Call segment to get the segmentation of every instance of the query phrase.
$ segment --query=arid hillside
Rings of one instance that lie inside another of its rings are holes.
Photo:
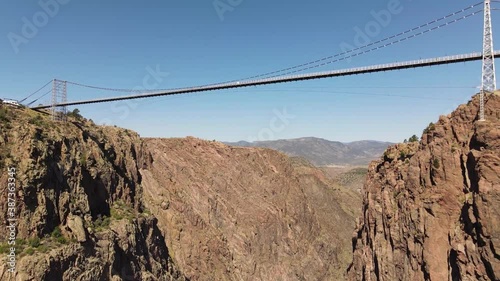
[[[478,121],[479,96],[475,96],[468,104],[460,106],[448,116],[441,116],[436,124],[432,124],[425,130],[420,143],[399,144],[387,149],[384,160],[370,164],[363,201],[363,215],[353,238],[354,258],[348,274],[349,280],[411,280],[415,281],[422,280],[500,280],[500,95],[492,95],[487,98],[485,113],[487,121]]]
[[[345,167],[339,166],[341,167],[321,167],[320,169],[324,171],[336,184],[345,188],[361,193],[366,179],[367,171],[367,167],[357,167],[343,166]]]
[[[194,280],[344,280],[345,269],[351,260],[350,239],[361,201],[356,193],[336,187],[322,172],[306,162],[293,161],[283,154],[269,149],[232,147],[216,142],[208,142],[193,138],[181,139],[145,139],[145,146],[151,154],[150,167],[141,170],[147,207],[158,217],[158,225],[163,232],[174,260],[185,275]]]
[[[26,109],[0,106],[0,166],[1,200],[6,203],[9,197],[15,198],[15,209],[12,213],[7,204],[1,204],[0,237],[5,237],[0,243],[0,280],[342,280],[351,261],[351,237],[361,205],[360,194],[337,186],[321,171],[302,159],[290,158],[283,154],[269,149],[232,147],[219,143],[190,138],[182,139],[142,139],[133,131],[107,126],[98,126],[80,117],[71,117],[66,123],[53,121],[48,116]],[[15,230],[15,245],[16,273],[11,275],[8,260],[11,246],[8,241],[10,217],[17,219]],[[9,191],[10,178],[15,178],[15,186]],[[15,167],[15,174],[7,171]]]
[[[268,148],[280,151],[290,156],[302,157],[306,159],[316,166],[341,165],[342,166],[366,166],[372,161],[380,158],[387,147],[392,144],[388,142],[374,141],[368,140],[345,143],[312,137],[306,137],[302,138],[265,141],[248,142],[244,141],[226,144],[237,146],[248,147],[257,147]]]
[[[157,226],[157,219],[144,208],[142,201],[141,177],[139,171],[145,154],[142,142],[136,133],[119,128],[98,126],[83,119],[72,119],[65,123],[52,121],[48,116],[28,110],[0,106],[0,201],[0,213],[3,218],[0,222],[0,280],[186,280],[171,259],[162,234]],[[15,272],[11,273],[12,264],[6,262],[15,252]],[[9,236],[16,243],[11,246]],[[11,253],[11,247],[16,249]]]

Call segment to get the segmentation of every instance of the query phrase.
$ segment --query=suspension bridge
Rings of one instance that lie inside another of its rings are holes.
[[[111,102],[134,99],[147,98],[228,89],[274,84],[298,81],[336,77],[405,69],[482,60],[482,83],[481,87],[479,120],[484,120],[484,95],[496,91],[495,67],[494,63],[495,57],[500,57],[500,51],[494,51],[493,46],[492,24],[491,19],[491,0],[485,0],[445,16],[377,41],[342,53],[286,68],[242,79],[219,83],[190,87],[149,91],[145,92],[136,90],[99,87],[68,81],[54,79],[21,101],[23,102],[52,83],[52,89],[33,101],[27,104],[29,106],[44,96],[52,93],[52,104],[31,107],[34,109],[45,109],[50,108],[54,119],[62,119],[65,115],[67,106]],[[447,26],[481,13],[484,15],[483,41],[483,48],[482,52],[393,63],[319,72],[296,74],[298,73],[362,55],[406,41]],[[75,101],[67,101],[67,84],[102,90],[132,93],[128,95]]]

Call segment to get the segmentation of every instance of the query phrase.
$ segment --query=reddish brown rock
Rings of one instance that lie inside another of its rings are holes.
[[[388,149],[383,161],[370,164],[368,177],[364,187],[363,214],[353,238],[354,258],[347,272],[349,280],[487,280],[500,280],[500,96],[492,95],[487,97],[485,122],[478,122],[478,95],[466,105],[462,105],[450,115],[440,117],[439,121],[425,131],[419,144],[399,144]]]
[[[351,261],[350,239],[361,201],[357,193],[337,187],[324,173],[306,162],[301,162],[269,149],[237,148],[193,138],[181,139],[141,139],[136,133],[115,127],[98,126],[82,118],[71,118],[70,122],[55,122],[47,116],[22,108],[4,108],[0,105],[0,200],[7,203],[8,167],[16,167],[16,219],[18,217],[16,249],[17,266],[15,274],[10,274],[5,251],[10,251],[6,238],[0,241],[0,280],[149,280],[338,280],[344,278],[346,268]],[[8,237],[7,204],[0,204],[0,237]]]
[[[99,126],[80,118],[67,123],[51,121],[50,117],[22,108],[5,108],[0,105],[0,202],[0,213],[3,218],[0,222],[0,280],[140,280],[157,281],[186,279],[177,269],[170,256],[163,237],[157,225],[157,220],[146,212],[142,203],[141,179],[138,168],[146,161],[141,139],[136,133],[119,128]],[[15,244],[9,245],[10,232],[7,228],[9,223],[8,197],[15,198],[15,211],[13,215],[16,220]],[[7,259],[11,247],[15,248],[16,269],[13,273]],[[14,196],[9,195],[7,183],[14,181],[8,178],[15,178]],[[7,171],[11,167],[16,169],[16,174],[11,176]]]
[[[182,139],[145,139],[146,148],[151,152],[151,162],[146,169],[141,170],[146,205],[158,219],[158,224],[165,236],[167,244],[174,261],[185,275],[192,280],[344,280],[345,269],[351,260],[350,238],[360,201],[356,193],[335,187],[322,171],[304,163],[295,162],[283,154],[269,149],[232,147],[216,142],[210,142],[192,138]]]

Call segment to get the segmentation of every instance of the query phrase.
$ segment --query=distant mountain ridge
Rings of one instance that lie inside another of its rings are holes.
[[[387,147],[394,143],[380,141],[368,140],[357,141],[345,143],[312,137],[305,137],[303,138],[289,139],[270,141],[263,141],[249,142],[245,141],[233,142],[226,142],[226,144],[234,146],[251,147],[261,147],[268,148],[280,151],[291,156],[295,156],[302,157],[308,160],[313,164],[317,166],[338,165],[367,165],[373,160],[380,158]]]

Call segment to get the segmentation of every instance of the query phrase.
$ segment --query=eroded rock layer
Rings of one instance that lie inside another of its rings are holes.
[[[345,269],[351,260],[350,238],[360,201],[355,192],[334,187],[323,172],[305,163],[293,161],[285,155],[269,149],[232,147],[216,142],[208,142],[193,138],[181,139],[145,139],[146,148],[151,152],[151,163],[147,169],[141,170],[147,205],[157,216],[160,229],[164,230],[168,247],[180,269],[193,280],[344,280]]]
[[[448,116],[441,116],[437,124],[432,124],[425,130],[420,143],[399,144],[387,149],[384,161],[371,164],[364,188],[363,214],[353,238],[354,258],[348,272],[349,280],[490,280],[500,280],[500,95],[489,95],[487,99],[485,112],[486,121],[478,121],[479,96],[474,97],[467,105],[462,105]]]
[[[156,218],[146,212],[141,202],[142,198],[141,177],[139,173],[144,153],[142,142],[136,133],[118,128],[98,126],[82,118],[65,123],[52,121],[49,117],[26,109],[0,107],[0,189],[0,213],[3,218],[0,222],[1,249],[0,280],[186,280],[174,264],[168,252],[163,235],[158,228]],[[15,245],[8,245],[11,224],[8,197],[15,198],[15,211],[12,216],[15,220]],[[11,246],[15,248],[16,270],[14,274],[8,270],[12,267],[6,262]],[[8,196],[8,178],[15,178],[14,196]],[[15,175],[7,173],[9,168],[15,169]]]
[[[350,239],[361,202],[358,193],[338,187],[321,171],[302,159],[292,159],[281,153],[267,149],[230,147],[221,143],[190,138],[182,139],[142,139],[134,132],[109,126],[98,126],[80,116],[71,116],[68,122],[54,122],[49,117],[26,109],[0,106],[0,201],[8,202],[9,167],[15,167],[16,229],[16,274],[9,273],[7,238],[0,241],[0,280],[218,280],[342,280],[351,261]],[[8,204],[0,204],[0,237],[9,237]]]

